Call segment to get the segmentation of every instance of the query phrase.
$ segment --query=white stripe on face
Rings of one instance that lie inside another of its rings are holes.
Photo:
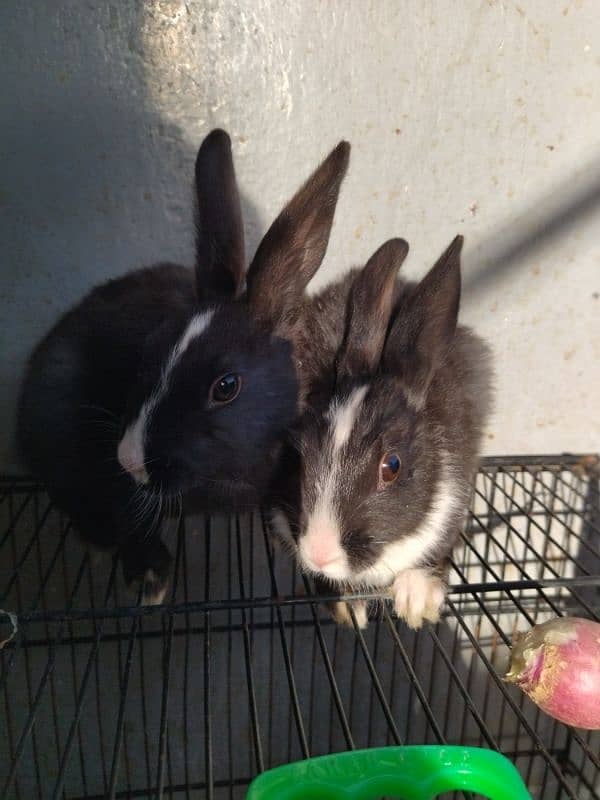
[[[145,467],[144,448],[147,428],[152,414],[158,404],[168,391],[172,372],[192,341],[202,335],[208,328],[213,318],[215,312],[214,308],[197,314],[191,319],[182,335],[173,348],[162,371],[159,382],[149,398],[144,402],[136,419],[127,428],[118,446],[117,455],[119,463],[139,483],[144,484],[148,482],[148,474]]]
[[[335,495],[344,473],[342,454],[343,447],[349,440],[369,387],[365,385],[352,391],[345,402],[333,401],[326,415],[328,422],[328,442],[317,479],[317,500],[307,519],[306,532],[299,540],[299,554],[301,562],[312,571],[320,573],[327,577],[340,580],[349,576],[349,566],[347,556],[342,545],[343,532],[336,512]]]
[[[356,575],[352,580],[358,583],[378,587],[389,585],[400,572],[414,567],[432,552],[447,534],[449,524],[455,523],[455,515],[465,504],[465,498],[458,482],[453,478],[451,469],[448,464],[448,455],[444,454],[441,476],[435,491],[431,506],[415,532],[399,541],[392,542],[384,546],[380,558],[372,565]]]
[[[214,308],[195,315],[189,323],[184,333],[173,349],[167,364],[167,370],[172,370],[192,341],[200,336],[206,331],[212,320],[215,312]]]
[[[354,390],[343,405],[334,401],[327,412],[327,417],[333,429],[332,434],[332,438],[334,453],[337,453],[348,441],[357,418],[366,394],[368,390],[368,386],[364,385]]]

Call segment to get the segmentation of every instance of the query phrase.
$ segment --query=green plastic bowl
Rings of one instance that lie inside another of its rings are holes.
[[[514,765],[500,753],[483,748],[437,745],[374,748],[322,756],[278,767],[261,774],[250,785],[246,800],[375,800],[384,795],[404,800],[432,800],[442,793],[458,790],[474,792],[494,800],[532,800],[527,789]]]

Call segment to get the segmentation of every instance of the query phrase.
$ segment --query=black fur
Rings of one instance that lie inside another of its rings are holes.
[[[274,457],[286,426],[291,425],[297,413],[298,383],[292,360],[292,347],[290,341],[266,332],[256,324],[243,304],[232,304],[218,309],[205,335],[192,342],[173,371],[168,394],[152,416],[148,431],[148,470],[151,480],[168,493],[200,488],[207,501],[214,495],[217,503],[209,503],[215,510],[231,505],[230,494],[239,502],[251,507],[259,501],[270,478]],[[239,397],[229,405],[210,407],[209,389],[215,377],[229,372],[239,374],[243,382]],[[227,490],[222,492],[214,488],[220,481]]]
[[[223,131],[213,131],[202,143],[195,166],[198,208],[196,272],[169,263],[141,270],[95,288],[78,306],[63,316],[32,354],[23,382],[18,413],[18,437],[23,459],[36,476],[45,482],[55,503],[70,515],[82,538],[96,546],[121,549],[126,580],[148,580],[147,595],[162,596],[171,559],[160,539],[160,515],[184,492],[193,497],[195,505],[207,510],[255,505],[263,496],[278,458],[283,432],[296,418],[305,378],[295,358],[293,336],[298,324],[304,288],[321,263],[329,235],[336,200],[348,160],[348,145],[341,143],[285,208],[266,238],[272,245],[258,250],[247,275],[253,291],[243,293],[244,265],[242,222],[229,138]],[[169,355],[194,315],[209,309],[215,312],[203,336],[192,341],[172,370],[149,419],[144,458],[150,482],[141,489],[117,461],[117,448],[122,435],[160,383]],[[241,376],[242,390],[230,405],[210,405],[208,391],[214,380],[227,371]]]

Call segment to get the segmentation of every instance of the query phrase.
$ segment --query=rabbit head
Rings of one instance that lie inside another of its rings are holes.
[[[220,505],[224,498],[253,504],[266,488],[283,430],[292,423],[298,411],[299,377],[290,340],[290,328],[306,286],[320,265],[326,251],[339,189],[348,164],[349,144],[341,142],[281,212],[264,237],[245,276],[245,263],[242,218],[229,137],[221,130],[211,132],[200,147],[196,162],[197,218],[196,307],[192,315],[182,310],[148,338],[118,451],[119,464],[141,485],[160,488],[167,495],[198,488],[209,505],[212,497]]]

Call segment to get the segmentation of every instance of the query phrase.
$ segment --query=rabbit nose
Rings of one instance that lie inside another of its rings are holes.
[[[129,468],[128,470],[134,479],[138,484],[144,484],[148,483],[149,477],[146,469],[143,465]]]
[[[135,425],[127,429],[118,446],[117,454],[118,460],[123,469],[131,475],[138,484],[147,484],[149,477],[145,466],[143,448],[140,436]]]
[[[331,566],[341,563],[342,557],[336,554],[335,556],[331,557],[327,555],[317,557],[312,559],[313,562],[318,569],[322,571]]]
[[[346,559],[343,551],[337,546],[328,546],[334,543],[313,541],[301,544],[301,552],[308,567],[313,570],[326,573],[329,571],[337,572],[344,569]]]
[[[337,519],[326,509],[318,508],[308,517],[305,535],[300,538],[299,549],[301,558],[309,569],[327,574],[331,577],[340,577],[346,570],[346,556],[341,543],[342,538],[340,529]]]

